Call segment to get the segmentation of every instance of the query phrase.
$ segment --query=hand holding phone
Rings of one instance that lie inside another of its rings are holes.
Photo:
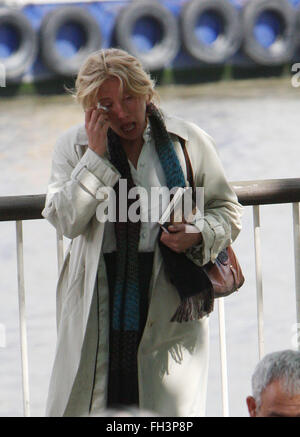
[[[85,115],[85,126],[88,138],[88,147],[100,156],[104,156],[106,149],[107,137],[107,133],[109,126],[109,121],[107,113],[109,109],[97,102],[97,105],[86,110]]]

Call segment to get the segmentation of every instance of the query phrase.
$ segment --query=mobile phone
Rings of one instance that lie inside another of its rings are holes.
[[[162,215],[158,222],[160,226],[165,228],[166,229],[173,221],[175,212],[177,207],[180,206],[181,213],[182,211],[182,205],[179,204],[187,189],[186,187],[178,187],[173,197],[169,203],[166,209]],[[173,219],[172,216],[172,212],[173,214]]]
[[[106,112],[110,111],[109,110],[109,108],[105,107],[107,106],[101,105],[102,104],[98,102],[97,105],[97,109],[101,109],[105,111]]]

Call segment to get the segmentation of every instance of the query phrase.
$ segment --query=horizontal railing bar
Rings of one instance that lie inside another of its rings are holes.
[[[265,180],[239,181],[230,183],[237,195],[240,203],[245,206],[263,205],[272,204],[291,203],[300,202],[300,178],[290,178],[288,179],[275,179]],[[43,218],[40,213],[44,207],[46,194],[38,195],[12,196],[0,197],[0,221],[30,220]]]
[[[241,204],[245,206],[264,205],[271,204],[292,203],[300,201],[300,178],[290,178],[286,179],[276,179],[262,180],[244,181],[232,182],[231,184],[237,195]]]
[[[44,193],[39,195],[34,195],[12,196],[0,197],[0,221],[12,221],[23,220],[42,219],[41,212],[44,208],[46,195]]]

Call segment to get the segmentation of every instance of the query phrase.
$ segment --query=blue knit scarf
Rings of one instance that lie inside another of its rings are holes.
[[[113,293],[111,297],[110,353],[110,362],[108,396],[108,405],[125,404],[138,404],[138,392],[137,383],[131,393],[124,393],[130,391],[128,387],[128,380],[137,381],[137,352],[139,343],[144,327],[140,315],[141,311],[140,280],[138,265],[138,253],[140,229],[140,221],[135,223],[128,220],[126,222],[116,221],[115,230],[117,248],[116,261],[116,274]],[[151,103],[147,108],[147,113],[155,143],[156,148],[166,179],[167,185],[170,190],[174,187],[182,187],[186,186],[184,176],[170,136],[167,132],[161,112]],[[111,162],[118,170],[123,178],[127,180],[127,191],[135,186],[132,177],[126,154],[121,145],[120,138],[110,129],[108,133],[108,149]],[[119,182],[115,185],[116,198],[119,198]],[[127,198],[128,210],[131,204],[137,200]],[[119,218],[119,206],[117,204],[116,217]]]

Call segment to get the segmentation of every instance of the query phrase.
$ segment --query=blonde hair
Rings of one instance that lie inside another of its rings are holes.
[[[139,60],[125,51],[120,49],[112,48],[100,50],[89,55],[80,69],[75,84],[75,89],[73,95],[78,103],[82,105],[84,109],[94,106],[97,102],[97,96],[98,90],[104,81],[112,77],[116,77],[120,80],[121,86],[134,95],[139,96],[148,96],[150,100],[159,100],[158,93],[154,89],[155,83],[147,72],[143,68]]]

